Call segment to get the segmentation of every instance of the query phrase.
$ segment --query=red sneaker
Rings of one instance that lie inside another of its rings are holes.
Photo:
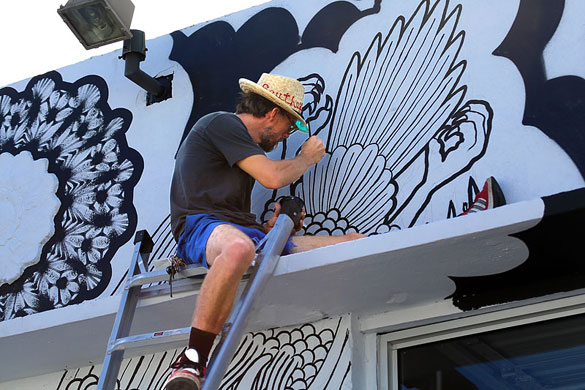
[[[201,390],[201,379],[205,372],[205,367],[199,364],[199,357],[197,351],[191,348],[186,350],[175,363],[171,364],[172,371],[163,388],[165,390]]]
[[[489,177],[486,181],[482,189],[482,191],[477,194],[475,200],[467,210],[463,213],[461,215],[472,213],[501,206],[507,204],[503,193],[499,185],[494,177]]]

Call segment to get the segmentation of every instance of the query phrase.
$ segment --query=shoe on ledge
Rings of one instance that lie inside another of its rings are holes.
[[[481,191],[475,197],[474,201],[466,211],[459,215],[464,215],[498,207],[507,204],[503,193],[498,183],[494,177],[489,177],[486,181]]]

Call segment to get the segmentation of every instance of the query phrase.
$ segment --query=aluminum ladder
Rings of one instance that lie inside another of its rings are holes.
[[[301,219],[302,200],[295,197],[285,197],[281,202],[280,214],[272,230],[259,245],[259,251],[248,275],[248,281],[240,297],[222,331],[220,340],[213,352],[203,384],[203,390],[218,390],[232,357],[246,330],[248,316],[252,310],[255,298],[263,289],[273,272],[291,232]],[[192,327],[167,330],[162,330],[136,335],[129,335],[137,304],[141,298],[143,285],[170,280],[166,270],[148,272],[148,261],[154,243],[146,230],[137,231],[134,242],[135,247],[119,307],[111,332],[97,388],[99,390],[114,390],[125,350],[139,347],[166,344],[188,339]],[[180,269],[173,277],[177,280],[198,276],[203,277],[207,271],[204,267],[189,265]],[[192,284],[200,287],[201,280]]]

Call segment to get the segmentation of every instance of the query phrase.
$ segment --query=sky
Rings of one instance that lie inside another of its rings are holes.
[[[0,46],[2,50],[0,60],[0,88],[10,84],[48,71],[79,62],[91,57],[122,49],[122,42],[114,43],[97,49],[85,50],[57,13],[59,6],[66,4],[67,0],[4,0],[0,14]],[[135,8],[131,27],[145,32],[147,41],[173,31],[210,20],[264,3],[269,0],[215,0],[211,1],[199,0],[132,0]]]

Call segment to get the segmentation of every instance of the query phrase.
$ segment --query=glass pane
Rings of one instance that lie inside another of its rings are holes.
[[[122,38],[124,34],[113,18],[106,10],[103,5],[99,3],[95,3],[90,5],[67,11],[66,16],[77,32],[81,35],[88,46],[103,42],[109,42],[109,41]]]
[[[570,317],[433,343],[399,350],[398,357],[399,384],[401,390],[538,390],[544,389],[567,390],[585,390],[585,315]]]

